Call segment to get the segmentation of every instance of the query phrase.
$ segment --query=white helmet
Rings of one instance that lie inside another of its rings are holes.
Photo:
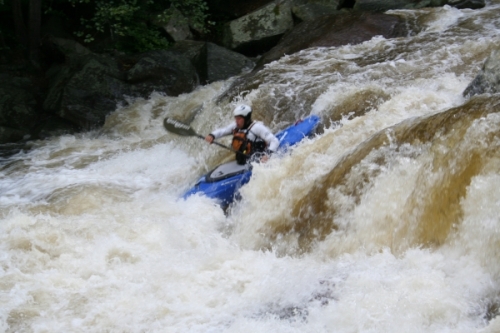
[[[246,117],[252,112],[252,108],[250,106],[243,104],[238,106],[234,109],[233,113],[235,117],[238,116]]]

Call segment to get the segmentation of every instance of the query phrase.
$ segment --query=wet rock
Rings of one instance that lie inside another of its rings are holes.
[[[44,109],[74,123],[80,128],[87,129],[102,125],[106,115],[115,109],[118,101],[123,99],[123,95],[127,92],[127,84],[123,81],[124,75],[120,71],[116,62],[108,56],[89,54],[82,57],[74,54],[67,56],[68,61],[64,64],[55,65],[48,72],[50,87],[44,103]]]
[[[147,97],[154,91],[173,96],[190,92],[200,84],[227,79],[253,67],[254,63],[248,58],[240,54],[211,43],[186,41],[178,43],[172,50],[159,50],[131,56],[115,56],[95,54],[74,43],[63,40],[54,40],[55,47],[63,54],[64,63],[54,65],[46,74],[51,86],[44,102],[44,109],[60,117],[73,123],[82,129],[97,128],[103,124],[106,116],[116,109],[117,104],[124,101],[127,97]]]
[[[176,42],[172,49],[172,50],[181,54],[188,59],[189,59],[198,74],[200,84],[204,84],[207,83],[207,43],[200,41],[185,40]]]
[[[126,82],[133,85],[129,88],[131,94],[146,97],[154,91],[163,92],[170,96],[177,96],[180,94],[189,92],[198,86],[199,82],[196,70],[189,59],[175,52],[166,50],[148,52],[140,55],[139,59],[127,73],[126,78]]]
[[[199,83],[196,70],[188,59],[180,54],[173,51],[154,51],[141,54],[131,57],[126,57],[94,54],[75,42],[58,39],[52,39],[54,48],[63,54],[64,62],[51,67],[46,75],[50,83],[50,88],[44,103],[44,109],[70,121],[82,129],[96,128],[103,124],[106,116],[116,109],[117,104],[124,101],[127,96],[134,97],[148,97],[154,90],[173,96],[192,91]]]
[[[228,79],[231,77],[241,74],[242,72],[251,70],[255,64],[252,60],[239,53],[229,50],[212,43],[207,43],[207,82],[211,82]]]
[[[480,71],[474,79],[463,92],[463,97],[469,98],[475,95],[486,93],[496,93],[500,92],[500,50],[498,49],[493,51],[483,65],[482,69]]]
[[[292,28],[294,24],[291,11],[291,6],[289,2],[273,2],[262,8],[249,14],[228,23],[225,28],[223,45],[228,48],[242,53],[248,55],[254,55],[262,53],[262,50],[269,50],[274,44],[284,33]]]
[[[350,12],[340,15],[334,15],[322,16],[315,20],[303,22],[297,26],[283,37],[277,45],[268,52],[263,55],[257,64],[256,69],[260,69],[264,65],[280,58],[285,54],[289,55],[310,47],[328,47],[362,43],[376,36],[380,35],[386,38],[392,38],[406,35],[402,19],[398,16],[380,13],[358,12]]]
[[[254,67],[255,63],[249,58],[241,54],[209,42],[184,41],[176,43],[172,50],[179,52],[189,59],[196,69],[200,79],[200,83],[204,84],[228,79],[245,71],[250,70]]]

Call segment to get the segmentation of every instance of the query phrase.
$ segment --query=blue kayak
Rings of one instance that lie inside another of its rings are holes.
[[[238,194],[238,190],[245,184],[248,183],[252,175],[251,164],[239,165],[234,160],[220,165],[199,179],[197,183],[182,196],[186,198],[194,194],[198,193],[217,200],[220,205],[224,208],[230,205]],[[276,136],[280,142],[278,151],[286,151],[287,148],[296,144],[306,137],[312,136],[321,119],[317,115],[312,115],[279,132]]]

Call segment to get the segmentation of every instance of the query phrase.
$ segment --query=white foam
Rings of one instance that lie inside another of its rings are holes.
[[[496,332],[499,319],[485,320],[498,301],[498,188],[496,140],[482,141],[483,136],[496,138],[498,120],[493,115],[476,121],[460,146],[443,148],[466,154],[473,150],[489,149],[489,163],[472,179],[460,204],[464,216],[442,246],[428,247],[392,237],[409,224],[402,207],[432,162],[431,145],[398,146],[390,145],[372,152],[352,170],[351,181],[362,179],[357,199],[338,188],[328,189],[327,196],[339,206],[335,217],[338,229],[311,245],[310,251],[298,256],[298,234],[269,234],[279,223],[293,223],[291,209],[340,161],[376,133],[411,118],[431,115],[465,103],[462,92],[478,71],[483,58],[495,46],[498,29],[488,10],[498,11],[497,5],[479,11],[459,10],[450,7],[396,12],[400,15],[419,15],[429,28],[417,36],[386,40],[380,36],[358,45],[304,50],[268,65],[255,79],[259,87],[228,102],[216,102],[216,98],[232,81],[215,83],[175,98],[154,94],[149,99],[135,100],[110,115],[101,131],[37,142],[35,149],[6,161],[0,179],[0,331],[39,332],[469,332]],[[185,199],[179,198],[201,174],[231,155],[196,138],[181,137],[166,132],[161,123],[166,116],[182,119],[203,135],[231,120],[230,112],[235,103],[244,101],[256,106],[260,116],[266,116],[273,131],[289,124],[280,113],[293,120],[312,113],[328,118],[330,110],[350,100],[359,90],[385,92],[384,100],[361,116],[345,116],[319,136],[306,140],[282,156],[273,156],[268,163],[254,166],[252,180],[241,190],[242,198],[227,217],[212,199],[196,195]],[[478,20],[477,31],[456,27],[465,20]]]

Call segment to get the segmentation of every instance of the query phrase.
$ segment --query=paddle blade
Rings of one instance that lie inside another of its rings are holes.
[[[176,120],[166,117],[168,118],[165,118],[163,123],[166,130],[173,133],[183,136],[197,136],[197,133],[189,126]]]

